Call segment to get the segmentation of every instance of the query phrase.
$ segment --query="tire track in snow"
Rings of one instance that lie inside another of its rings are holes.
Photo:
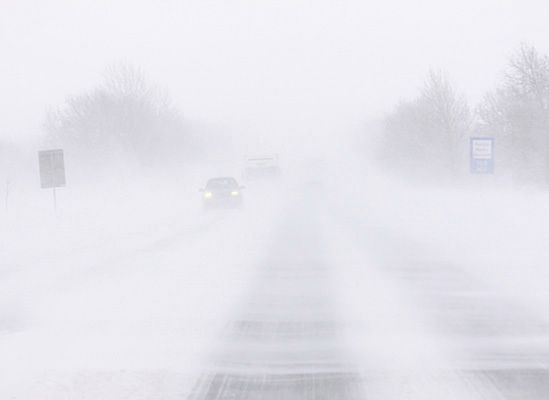
[[[369,324],[382,324],[389,321],[385,334],[392,330],[402,341],[394,340],[391,346],[385,345],[385,352],[375,352],[380,360],[385,361],[390,372],[382,377],[374,371],[377,367],[369,365],[371,381],[377,382],[382,394],[373,398],[431,398],[431,387],[438,387],[439,398],[458,398],[453,393],[462,392],[466,398],[485,399],[512,399],[545,400],[549,393],[549,327],[545,321],[487,284],[480,281],[455,265],[430,254],[417,243],[378,227],[372,227],[349,218],[334,219],[338,233],[346,238],[337,250],[337,254],[346,252],[355,255],[347,262],[356,266],[350,274],[363,275],[362,282],[373,279],[393,292],[399,301],[392,309],[386,310],[392,317],[386,315],[377,322],[372,316],[380,313],[370,309]],[[418,362],[411,368],[395,353],[395,348]],[[431,353],[429,346],[442,356],[439,360],[422,359]],[[400,384],[402,393],[388,393],[384,390],[389,386],[398,387]],[[416,327],[407,327],[401,321],[406,318],[415,319]],[[414,337],[418,338],[405,346],[401,345]],[[410,351],[409,346],[415,344],[417,350]],[[427,383],[431,376],[432,384]]]
[[[340,324],[332,306],[330,274],[331,266],[326,264],[322,249],[326,246],[318,228],[314,210],[304,211],[298,208],[291,213],[286,223],[279,231],[273,242],[273,247],[260,269],[246,302],[240,307],[240,311],[228,325],[218,349],[214,350],[210,370],[199,381],[189,399],[198,400],[248,399],[253,400],[331,399],[354,400],[362,399],[360,379],[340,339]]]

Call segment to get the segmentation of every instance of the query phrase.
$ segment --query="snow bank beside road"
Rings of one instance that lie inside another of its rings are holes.
[[[41,194],[28,196],[27,208],[17,215],[7,215],[0,231],[2,247],[0,293],[0,347],[1,397],[55,399],[64,397],[113,399],[130,398],[180,398],[189,387],[217,333],[223,328],[253,272],[258,254],[262,253],[266,235],[270,232],[276,206],[268,202],[238,212],[202,213],[196,185],[192,183],[181,189],[169,179],[159,182],[140,179],[99,191],[93,190],[82,193],[71,187],[59,192],[60,210],[58,218],[38,206]]]
[[[412,241],[417,250],[408,249],[412,252],[420,251],[424,264],[445,262],[466,271],[487,285],[505,291],[509,297],[526,305],[549,319],[546,305],[549,300],[549,270],[547,266],[549,259],[549,214],[548,210],[549,194],[539,191],[513,191],[507,188],[487,187],[438,188],[430,186],[416,186],[394,181],[372,174],[357,187],[347,191],[336,200],[344,209],[349,218],[355,218],[357,223],[380,227]]]

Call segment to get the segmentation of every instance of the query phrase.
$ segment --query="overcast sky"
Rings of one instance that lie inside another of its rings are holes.
[[[0,0],[0,137],[16,138],[38,136],[46,107],[58,106],[67,95],[79,93],[97,84],[105,67],[115,62],[124,61],[143,68],[151,80],[167,89],[187,118],[242,127],[263,132],[290,131],[301,132],[341,128],[383,115],[400,99],[414,96],[430,66],[446,70],[459,88],[475,101],[498,81],[507,58],[522,41],[534,44],[542,51],[549,52],[549,2],[545,0],[375,0],[148,0]]]

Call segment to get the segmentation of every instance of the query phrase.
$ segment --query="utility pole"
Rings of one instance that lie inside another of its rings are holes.
[[[6,213],[8,212],[9,204],[9,199],[10,183],[9,179],[6,180],[5,193],[5,209]]]

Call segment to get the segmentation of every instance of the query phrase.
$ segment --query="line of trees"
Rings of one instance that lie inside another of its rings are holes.
[[[467,170],[468,140],[469,136],[488,136],[496,138],[498,171],[512,175],[517,183],[537,181],[549,184],[549,59],[547,55],[541,54],[532,46],[522,45],[509,62],[499,87],[486,95],[478,106],[471,107],[463,95],[457,93],[443,72],[430,72],[418,97],[410,101],[401,102],[386,119],[383,130],[382,159],[396,168],[418,173],[456,177]]]
[[[149,84],[140,70],[128,65],[116,65],[109,68],[104,75],[103,81],[93,90],[67,99],[64,105],[47,113],[45,124],[47,141],[50,145],[63,147],[82,157],[129,157],[141,162],[148,163],[156,161],[160,158],[179,153],[184,149],[187,130],[183,119],[166,94],[157,88]]]

